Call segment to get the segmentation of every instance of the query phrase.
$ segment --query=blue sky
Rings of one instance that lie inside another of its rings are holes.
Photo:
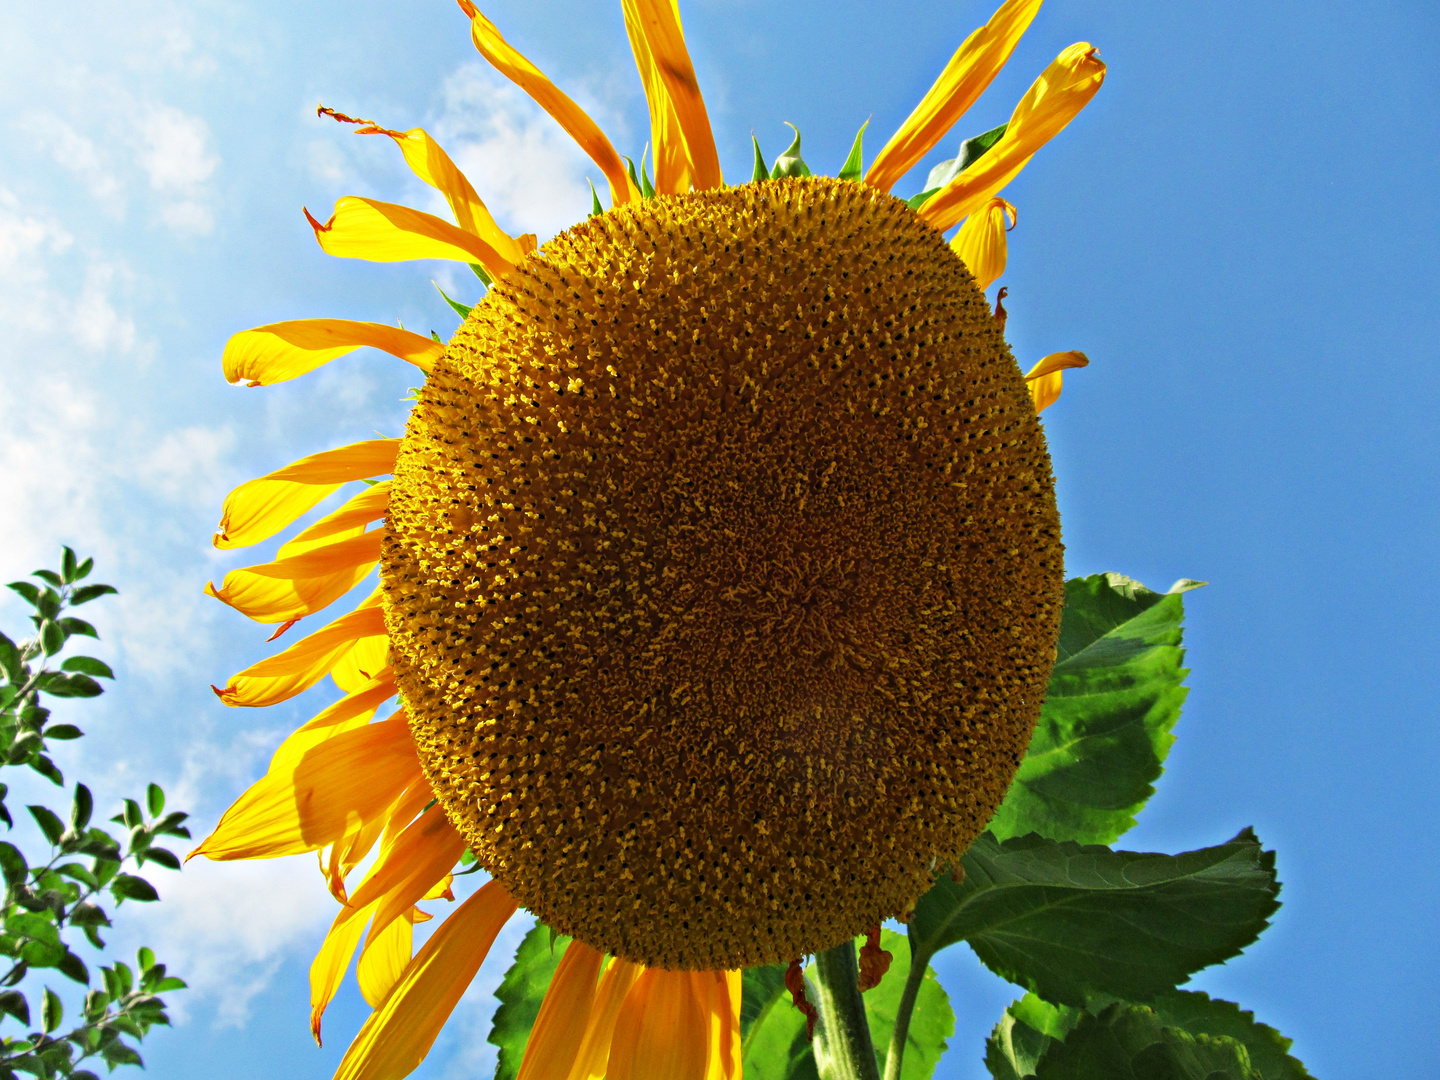
[[[1435,612],[1440,611],[1434,426],[1440,88],[1440,11],[1420,2],[1049,0],[1004,75],[900,190],[907,195],[963,138],[997,125],[1048,60],[1074,40],[1098,44],[1111,72],[1095,103],[1005,192],[1021,213],[1011,240],[1009,337],[1022,363],[1075,347],[1092,357],[1047,416],[1072,574],[1116,569],[1162,589],[1181,576],[1212,582],[1187,600],[1191,694],[1161,789],[1124,846],[1173,851],[1222,841],[1247,824],[1278,849],[1285,905],[1259,946],[1196,982],[1286,1031],[1316,1076],[1432,1075],[1440,852]],[[402,429],[409,370],[385,357],[358,354],[299,382],[259,391],[225,386],[218,357],[231,332],[276,319],[329,315],[449,332],[455,323],[429,282],[469,289],[469,271],[441,264],[378,265],[329,259],[315,245],[299,207],[323,217],[343,193],[433,205],[387,140],[358,138],[313,114],[316,101],[399,128],[426,126],[450,149],[505,227],[549,235],[585,214],[593,168],[542,113],[483,66],[449,0],[316,0],[304,6],[246,0],[6,5],[0,21],[0,449],[0,576],[50,564],[61,542],[91,554],[124,595],[96,614],[121,677],[115,692],[73,711],[89,733],[65,765],[113,797],[157,779],[206,826],[259,771],[284,730],[316,709],[315,701],[253,714],[224,709],[206,688],[264,652],[261,633],[199,590],[238,563],[208,545],[224,492],[242,480],[327,446]],[[730,179],[748,176],[750,132],[773,158],[798,123],[811,165],[834,173],[867,116],[873,155],[968,32],[990,14],[986,3],[684,0],[687,33]],[[332,911],[307,860],[191,867],[160,882],[167,900],[117,937],[148,941],[197,987],[180,998],[179,1025],[146,1045],[151,1077],[327,1077],[365,1008],[352,992],[333,1009],[328,1047],[316,1051],[305,1033],[305,968]],[[644,105],[616,3],[496,0],[486,13],[635,156],[646,141]],[[941,959],[960,1025],[940,1077],[978,1079],[981,1039],[1012,994],[960,950]],[[504,964],[489,964],[419,1076],[439,1080],[487,1073],[485,1001]]]

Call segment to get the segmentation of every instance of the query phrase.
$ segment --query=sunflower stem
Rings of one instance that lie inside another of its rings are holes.
[[[862,996],[858,986],[858,966],[854,941],[848,941],[816,955],[815,969],[817,978],[819,1023],[815,1050],[818,1070],[823,1080],[881,1080]]]
[[[927,970],[929,956],[916,956],[913,942],[911,963],[898,1008],[887,1053],[884,1080],[900,1080],[903,1057],[908,1037],[908,1030],[920,988]]]

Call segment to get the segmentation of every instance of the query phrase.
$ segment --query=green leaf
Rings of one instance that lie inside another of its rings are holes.
[[[1054,1042],[1063,1040],[1084,1013],[1082,1009],[1053,1005],[1030,993],[1009,1006],[987,1041],[985,1063],[994,1080],[1023,1080],[1034,1075],[1039,1060]]]
[[[769,168],[766,164],[756,137],[752,131],[752,142],[754,157],[754,163],[752,175],[752,182],[759,182],[770,178]]]
[[[7,842],[0,841],[0,871],[3,875],[8,888],[14,888],[24,883],[28,875],[28,865],[23,855],[14,845]]]
[[[913,210],[918,210],[941,189],[937,188],[928,188],[920,193],[909,198],[906,202],[907,206]]]
[[[48,584],[56,588],[61,588],[65,583],[63,578],[58,574],[52,571],[43,569],[32,572],[32,576],[39,577]]]
[[[643,153],[640,171],[641,191],[643,199],[654,199],[658,193],[653,185],[645,160],[645,156]]]
[[[62,546],[62,559],[61,570],[64,582],[69,583],[75,580],[77,568],[77,558],[73,550],[67,546]]]
[[[598,194],[592,181],[587,178],[587,181],[590,185],[592,193],[592,208],[589,215],[591,217],[603,215],[604,211],[599,199]]]
[[[64,1012],[63,1004],[58,996],[47,987],[43,991],[42,1024],[43,1031],[47,1034],[56,1030],[63,1021]]]
[[[103,693],[103,688],[87,675],[76,673],[69,673],[62,675],[57,673],[44,685],[44,692],[53,696],[68,698],[81,698],[96,697]]]
[[[548,925],[538,921],[517,947],[515,958],[495,995],[500,1003],[495,1012],[488,1041],[500,1049],[494,1080],[515,1080],[527,1041],[550,981],[570,939],[561,936],[552,949]]]
[[[182,867],[180,860],[175,854],[167,849],[156,847],[146,848],[140,858],[140,862],[154,862],[173,870],[179,871]]]
[[[30,1023],[30,1012],[28,1002],[21,992],[14,990],[8,990],[0,994],[0,1012],[12,1016],[28,1027]]]
[[[28,810],[52,845],[58,845],[65,831],[64,825],[59,817],[51,810],[41,805],[29,805]]]
[[[165,796],[163,790],[156,784],[150,783],[147,788],[147,804],[150,816],[155,819],[163,812],[165,804]]]
[[[1253,1014],[1228,1001],[1216,1000],[1201,992],[1176,990],[1159,996],[1151,1005],[1160,1021],[1167,1026],[1183,1029],[1193,1035],[1225,1036],[1235,1039],[1246,1047],[1252,1065],[1264,1080],[1313,1080],[1303,1063],[1288,1054],[1293,1042],[1271,1026],[1256,1022]]]
[[[75,589],[71,596],[70,602],[72,606],[83,604],[91,601],[103,595],[116,594],[117,590],[113,586],[102,584],[93,584]]]
[[[63,649],[68,636],[60,624],[53,621],[46,621],[41,632],[42,647],[47,656],[52,656],[59,652]]]
[[[957,158],[942,162],[932,168],[923,187],[931,192],[945,186],[992,148],[1008,128],[1008,122],[988,131],[963,141]]]
[[[947,995],[931,968],[926,967],[921,979],[901,1059],[900,1080],[929,1080],[947,1047],[947,1041],[954,1033],[955,1019]],[[888,930],[881,930],[881,948],[892,952],[892,965],[880,983],[864,994],[867,1015],[880,1073],[884,1076],[896,1017],[911,967],[910,947],[905,936]]]
[[[462,320],[468,318],[469,314],[473,310],[473,306],[467,306],[453,299],[432,279],[432,284],[436,289],[448,305],[459,315]]]
[[[785,998],[784,979],[787,965],[775,964],[746,969],[742,976],[742,1001],[740,1017],[740,1028],[742,1044],[757,1023],[763,1024],[770,1011]]]
[[[798,128],[786,121],[786,126],[791,127],[795,134],[792,144],[776,160],[770,174],[772,179],[784,177],[807,177],[814,174],[801,158],[801,137]]]
[[[61,666],[61,670],[68,672],[76,672],[91,676],[114,679],[114,674],[111,668],[103,662],[95,658],[83,656],[76,656],[66,659]]]
[[[868,118],[858,131],[849,154],[838,175],[839,179],[859,182],[863,176],[863,159],[862,144],[863,134],[869,122]]]
[[[77,739],[83,736],[83,731],[73,724],[57,724],[46,728],[43,733],[44,738],[64,741]]]
[[[1034,736],[1010,790],[989,827],[1000,840],[1035,832],[1052,839],[1110,844],[1135,824],[1135,816],[1151,795],[1175,736],[1171,735],[1185,697],[1182,639],[1183,594],[1200,583],[1181,581],[1163,595],[1118,574],[1103,574],[1067,581],[1057,658]]]
[[[778,964],[748,969],[744,972],[741,1017],[742,1045],[742,1067],[744,1080],[820,1080],[812,1045],[807,1035],[805,1017],[793,1004],[783,984],[787,965]]]
[[[72,580],[81,580],[88,576],[93,568],[94,563],[93,558],[87,558],[79,564],[74,573]]]
[[[66,633],[72,636],[79,635],[99,639],[98,633],[92,625],[85,621],[74,617],[66,617],[59,620],[60,625],[64,627]]]
[[[479,264],[470,262],[469,266],[472,271],[485,287],[489,288],[493,283],[492,279],[487,271]]]
[[[1154,1011],[1143,1006],[1115,1004],[1096,1016],[1087,1014],[1062,1043],[1054,1043],[1042,1057],[1035,1074],[1038,1080],[1260,1080],[1260,1073],[1253,1068],[1245,1046],[1233,1038],[1192,1033],[1164,1025]]]
[[[23,684],[25,680],[23,660],[18,646],[6,635],[0,632],[0,664],[9,682],[16,684]]]
[[[32,769],[44,776],[57,786],[63,786],[64,782],[63,774],[59,769],[49,758],[42,754],[37,756],[28,763]]]
[[[41,589],[32,583],[23,581],[9,583],[7,587],[13,590],[24,598],[32,607],[38,606],[41,595]]]
[[[152,885],[142,878],[124,873],[118,875],[110,885],[110,891],[117,901],[128,899],[144,902],[151,902],[159,899],[158,894]]]
[[[919,901],[910,928],[912,950],[926,961],[941,948],[965,939],[990,970],[1055,1002],[1083,1006],[1088,995],[1101,994],[1142,1001],[1175,987],[1195,972],[1236,955],[1259,935],[1278,906],[1273,852],[1265,852],[1248,828],[1228,843],[1178,855],[1123,852],[1030,836],[1001,842],[984,833],[963,857],[965,879],[960,885],[944,877]]]

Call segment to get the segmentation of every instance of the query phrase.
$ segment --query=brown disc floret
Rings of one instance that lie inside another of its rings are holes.
[[[635,203],[592,218],[555,238],[495,286],[465,321],[421,391],[397,461],[382,579],[394,660],[422,762],[441,804],[488,871],[555,929],[630,960],[673,968],[722,969],[787,959],[833,945],[911,907],[938,864],[961,854],[1002,800],[1034,726],[1053,659],[1062,591],[1062,555],[1048,454],[1024,382],[978,288],[939,234],[898,200],[850,181],[789,179]]]

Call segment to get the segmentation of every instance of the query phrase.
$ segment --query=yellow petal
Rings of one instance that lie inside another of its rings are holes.
[[[381,670],[389,663],[390,645],[388,635],[378,635],[361,639],[336,662],[330,673],[337,686],[349,693],[370,679],[374,672]]]
[[[639,977],[627,997],[617,1020],[605,1080],[704,1080],[709,1042],[708,1024],[689,972],[649,968]]]
[[[582,1040],[567,1080],[596,1080],[605,1076],[617,1020],[628,995],[645,968],[614,957],[602,974]]]
[[[439,807],[434,807],[404,829],[393,843],[383,849],[379,859],[349,900],[351,906],[362,907],[378,901],[370,934],[371,941],[395,918],[400,917],[448,875],[465,850],[465,842]]]
[[[418,1067],[459,1000],[477,972],[501,928],[517,908],[515,902],[498,882],[488,882],[444,921],[407,968],[380,1008],[369,1018],[345,1054],[334,1080],[400,1080]]]
[[[742,1074],[740,1028],[740,1011],[742,1000],[742,971],[698,971],[690,973],[705,1016],[708,1035],[708,1048],[705,1080],[741,1080]]]
[[[635,0],[641,31],[675,112],[683,136],[695,188],[704,190],[723,186],[723,180],[708,115],[685,43],[676,5],[672,0]]]
[[[683,194],[690,189],[691,171],[687,149],[676,111],[642,27],[638,0],[621,0],[627,32],[646,95],[651,124],[651,138],[655,159],[655,190],[661,194]],[[678,25],[679,17],[677,0],[671,1]]]
[[[958,49],[934,84],[876,158],[865,176],[865,183],[883,192],[889,192],[895,183],[928,153],[980,96],[1003,67],[1041,5],[1041,0],[1007,0],[985,25],[973,32]]]
[[[1064,370],[1083,367],[1089,364],[1088,356],[1078,350],[1047,355],[1029,371],[1025,377],[1037,414],[1055,402],[1060,397]]]
[[[411,959],[413,950],[413,923],[409,917],[401,917],[393,920],[382,932],[368,943],[357,966],[357,980],[363,996],[372,1009],[379,1007],[398,980]]]
[[[263,623],[287,622],[322,610],[358,584],[378,562],[386,530],[382,528],[347,536],[342,533],[339,538],[275,562],[229,571],[218,589],[210,582],[204,591],[256,621]]]
[[[399,328],[382,324],[334,319],[308,319],[270,324],[235,334],[227,342],[222,361],[224,374],[228,382],[255,387],[283,382],[305,374],[334,359],[365,346],[374,347],[413,364],[427,373],[443,352],[443,344]]]
[[[396,204],[352,196],[344,196],[338,200],[331,218],[323,225],[307,214],[320,246],[330,255],[381,262],[427,259],[442,259],[481,264],[496,279],[514,267],[483,239],[435,216]]]
[[[472,18],[472,39],[478,51],[499,71],[522,89],[554,119],[590,157],[605,175],[609,184],[612,205],[618,206],[640,197],[630,182],[622,159],[595,122],[570,98],[561,91],[532,63],[506,41],[495,26],[477,10]]]
[[[575,1062],[595,998],[603,955],[577,940],[570,943],[561,959],[549,984],[527,1041],[516,1080],[566,1080]]]
[[[356,535],[354,531],[385,516],[388,510],[391,482],[387,480],[372,485],[355,495],[334,512],[307,528],[280,549],[278,556],[282,559],[319,546],[330,538],[346,532]]]
[[[403,133],[386,131],[400,148],[408,164],[416,176],[442,193],[449,204],[461,229],[480,238],[508,263],[517,264],[523,260],[525,253],[520,243],[499,227],[469,181],[435,140],[422,129],[416,128]]]
[[[1066,126],[1094,96],[1104,80],[1105,68],[1092,45],[1082,42],[1068,47],[1051,63],[1016,106],[1004,134],[985,155],[950,182],[920,208],[920,217],[944,231],[983,205],[990,196],[998,192],[1023,169],[1035,152]]]
[[[281,531],[346,482],[386,474],[392,471],[400,443],[398,439],[380,439],[344,446],[307,457],[236,488],[224,500],[221,521],[213,542],[217,548],[226,549],[253,545]]]
[[[435,800],[433,789],[422,774],[391,809],[387,817],[382,848],[388,849],[423,810]]]
[[[315,850],[342,839],[355,827],[382,816],[419,774],[419,768],[404,712],[385,721],[344,730],[312,744],[297,761],[290,752],[228,809],[215,830],[195,852],[216,861],[276,857]]]
[[[327,934],[310,968],[311,1006],[311,1033],[317,1044],[322,1044],[321,1030],[323,1014],[339,988],[367,921],[365,917],[351,917],[337,922]]]
[[[1012,229],[1017,219],[1015,207],[1004,199],[997,196],[966,219],[950,245],[973,275],[979,288],[983,291],[1003,274],[1007,259],[1007,226]]]
[[[330,846],[328,861],[324,857],[324,851],[320,851],[322,872],[332,896],[343,904],[348,901],[345,879],[358,864],[363,861],[383,833],[388,815],[380,815],[360,823],[339,840]]]
[[[339,658],[358,640],[385,632],[383,611],[378,608],[362,608],[339,618],[277,655],[263,660],[233,676],[225,688],[215,691],[225,704],[233,706],[258,707],[274,704],[299,694],[324,677]]]

